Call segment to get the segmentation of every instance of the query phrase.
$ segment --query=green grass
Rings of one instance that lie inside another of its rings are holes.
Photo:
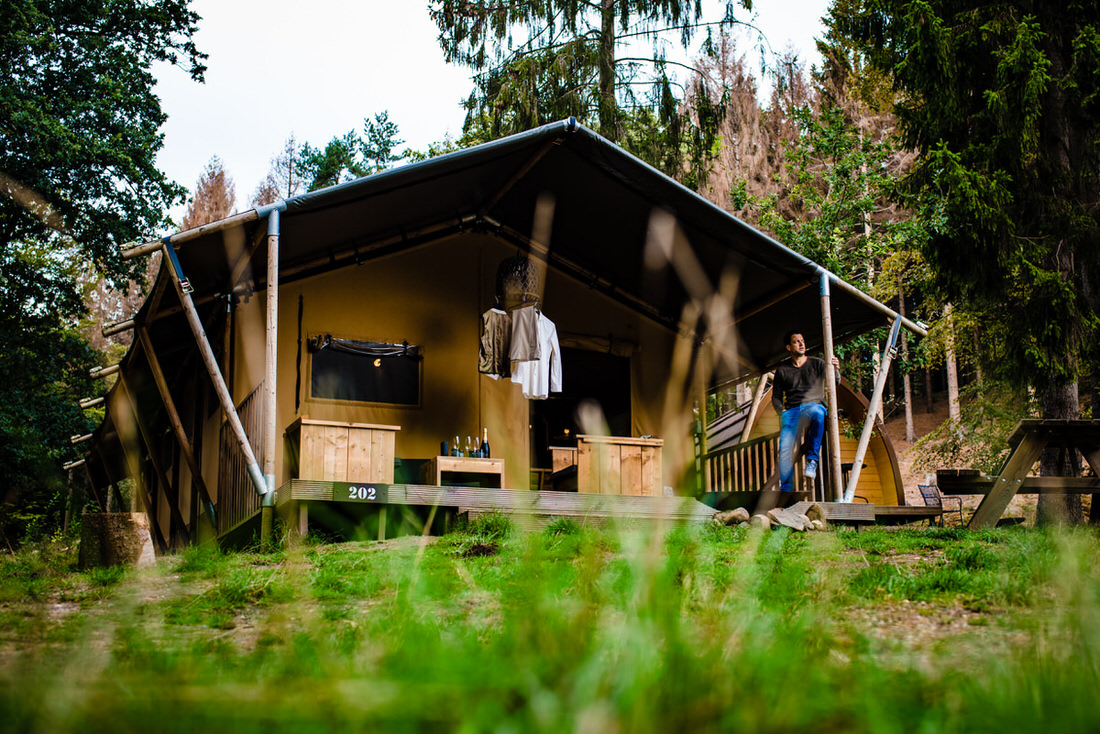
[[[74,572],[66,556],[21,555],[0,560],[0,613],[25,620],[5,634],[0,645],[0,731],[164,731],[305,732],[343,730],[432,731],[704,731],[969,732],[1040,729],[1078,731],[1100,728],[1100,707],[1092,703],[1100,674],[1100,541],[1090,529],[1054,533],[1020,527],[979,533],[937,529],[796,534],[708,526],[667,531],[596,530],[562,519],[540,533],[520,533],[502,516],[492,514],[437,542],[306,544],[271,553],[226,553],[194,548],[149,570]],[[83,614],[56,615],[57,604],[78,605]]]

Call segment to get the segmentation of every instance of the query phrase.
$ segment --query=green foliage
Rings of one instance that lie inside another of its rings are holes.
[[[498,556],[461,558],[444,541],[425,546],[354,543],[273,554],[189,554],[161,570],[124,578],[93,614],[55,619],[49,644],[35,643],[30,628],[6,633],[0,692],[4,731],[136,730],[155,720],[159,731],[225,731],[440,730],[803,731],[819,727],[839,731],[979,731],[1056,724],[1060,730],[1091,730],[1100,722],[1089,695],[1100,680],[1092,661],[1100,650],[1100,545],[1093,533],[1056,534],[1021,528],[970,533],[958,530],[872,530],[804,535],[706,526],[663,533],[570,527],[567,532],[505,533],[497,523]]]
[[[828,107],[818,112],[806,107],[793,111],[792,118],[799,130],[799,137],[787,146],[788,167],[792,181],[786,194],[807,214],[804,218],[792,219],[779,214],[777,193],[760,203],[762,225],[775,233],[780,241],[849,281],[869,288],[868,275],[881,269],[883,261],[901,242],[912,236],[912,225],[889,220],[879,221],[878,212],[884,208],[898,173],[887,166],[896,151],[895,144],[888,136],[869,138],[837,107]]]
[[[1020,420],[1037,415],[1037,407],[1032,400],[1010,385],[988,379],[960,388],[960,415],[957,421],[946,421],[918,440],[915,446],[914,469],[931,471],[949,467],[975,469],[990,473],[997,471],[1008,453],[1008,438]]]
[[[374,119],[365,118],[362,138],[353,130],[340,137],[335,137],[322,149],[314,148],[307,143],[301,146],[294,164],[304,180],[307,191],[313,191],[384,170],[403,159],[408,153],[396,154],[395,149],[404,142],[398,139],[398,126],[388,119],[388,110],[375,115]]]
[[[900,0],[874,0],[840,23],[880,70],[891,75],[900,94],[897,109],[906,144],[921,153],[908,185],[933,229],[922,249],[942,296],[979,315],[994,335],[997,348],[983,352],[986,367],[1014,385],[1044,387],[1075,381],[1094,355],[1100,324],[1100,305],[1094,285],[1100,272],[1100,218],[1093,203],[1100,195],[1100,45],[1100,11],[1094,3],[1074,2],[1057,6],[1023,2],[977,3],[941,0],[911,3]]]
[[[483,128],[496,138],[572,116],[588,125],[597,120],[600,133],[613,141],[622,137],[622,111],[636,107],[635,85],[653,90],[668,85],[660,39],[672,37],[685,49],[700,26],[733,26],[736,6],[752,7],[748,1],[723,3],[723,17],[707,24],[700,3],[675,0],[614,0],[600,5],[563,0],[546,3],[517,0],[505,3],[457,0],[434,0],[429,5],[430,14],[440,30],[439,40],[448,62],[466,65],[475,71],[475,88],[467,102],[467,129]],[[640,58],[632,54],[629,43],[652,41],[652,54]],[[651,92],[655,99],[664,92]]]
[[[84,309],[77,281],[83,270],[93,266],[118,286],[137,273],[138,264],[125,264],[117,254],[122,243],[150,235],[166,223],[165,209],[182,198],[183,188],[166,180],[154,165],[165,117],[153,90],[152,64],[165,61],[183,66],[198,81],[203,77],[203,58],[191,41],[198,19],[183,0],[63,3],[40,0],[11,0],[0,5],[0,473],[5,477],[0,524],[9,543],[46,532],[60,524],[63,480],[58,464],[75,455],[67,440],[91,427],[75,403],[90,394],[86,373],[96,359],[75,329]]]

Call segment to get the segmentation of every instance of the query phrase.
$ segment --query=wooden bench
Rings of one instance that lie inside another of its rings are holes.
[[[948,495],[979,494],[985,496],[968,524],[969,528],[994,527],[1013,497],[1018,493],[1051,494],[1100,494],[1100,420],[1075,420],[1025,419],[1018,424],[1009,438],[1010,453],[997,474],[987,475],[975,470],[938,470],[937,482],[941,492]],[[1094,474],[1090,477],[1050,476],[1035,477],[1027,476],[1046,448],[1057,448],[1065,452],[1080,451]],[[1100,519],[1100,508],[1094,500],[1091,520]]]

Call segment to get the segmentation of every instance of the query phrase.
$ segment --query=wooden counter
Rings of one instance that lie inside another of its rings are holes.
[[[434,479],[434,486],[443,486],[444,474],[482,474],[495,476],[497,480],[497,488],[503,487],[504,477],[504,460],[497,458],[485,458],[442,456],[436,456],[431,459],[426,468],[427,475],[426,479],[430,480]]]

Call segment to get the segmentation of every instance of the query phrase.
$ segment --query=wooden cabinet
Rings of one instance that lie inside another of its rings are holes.
[[[314,420],[304,416],[295,421],[286,431],[289,448],[291,478],[332,481],[394,483],[395,436],[399,426]]]
[[[662,475],[662,461],[663,439],[584,435],[577,435],[577,490],[582,493],[653,496],[663,496]]]

